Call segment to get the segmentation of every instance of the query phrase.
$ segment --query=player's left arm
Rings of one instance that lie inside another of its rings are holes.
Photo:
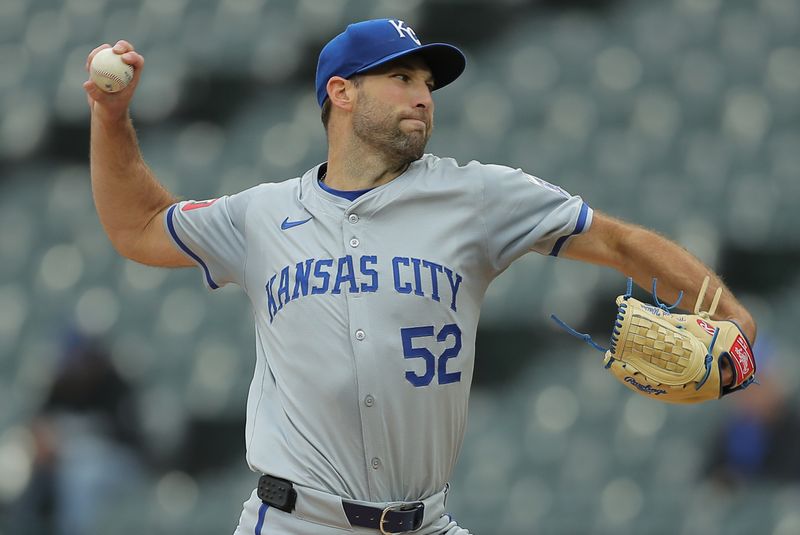
[[[673,303],[681,290],[685,296],[698,296],[703,279],[707,276],[711,277],[707,295],[711,295],[721,286],[723,291],[714,319],[735,321],[752,344],[755,340],[757,328],[754,319],[713,271],[681,246],[651,230],[616,219],[594,210],[592,223],[589,230],[572,238],[560,255],[573,259],[614,268],[635,281],[637,285],[649,289],[654,277],[658,279],[658,295],[664,302]],[[683,301],[679,308],[692,310],[695,303]]]

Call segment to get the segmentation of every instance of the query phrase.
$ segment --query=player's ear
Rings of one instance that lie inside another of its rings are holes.
[[[326,87],[328,96],[333,106],[347,110],[351,110],[355,99],[355,86],[350,80],[337,76],[333,76],[328,81]]]

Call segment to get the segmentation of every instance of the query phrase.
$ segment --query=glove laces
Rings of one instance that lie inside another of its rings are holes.
[[[551,319],[564,330],[571,335],[582,340],[595,349],[604,353],[609,350],[603,347],[592,340],[592,336],[586,333],[581,333],[571,327],[554,314],[551,314]]]
[[[717,288],[708,311],[701,311],[700,309],[705,299],[705,295],[709,285],[710,277],[706,276],[703,281],[694,309],[695,314],[708,319],[714,314],[718,305],[722,292],[722,287]]]
[[[666,312],[670,312],[678,306],[684,295],[684,293],[681,289],[676,301],[671,305],[667,305],[659,300],[657,293],[657,278],[654,277],[652,280],[652,295],[654,303],[661,309]],[[633,279],[629,278],[627,279],[630,281]]]
[[[552,313],[550,317],[555,323],[569,334],[583,341],[595,349],[603,353],[608,353],[608,360],[604,367],[608,369],[616,359],[613,356],[616,349],[616,342],[620,333],[619,329],[623,327],[621,321],[625,318],[618,310],[612,334],[609,348],[606,348],[595,342],[588,333],[582,333],[574,329]],[[626,291],[623,297],[626,300],[632,296],[633,286],[633,278],[627,277]],[[627,303],[622,303],[619,307],[621,310],[627,308]]]
[[[695,385],[695,390],[699,390],[704,384],[707,380],[710,374],[713,358],[713,354],[712,352],[719,333],[719,329],[720,328],[716,327],[707,351],[704,362],[705,368],[705,373],[702,379]],[[707,283],[708,278],[706,278]]]

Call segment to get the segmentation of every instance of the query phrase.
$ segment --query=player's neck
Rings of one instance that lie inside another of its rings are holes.
[[[334,189],[345,191],[370,189],[387,183],[401,175],[410,165],[406,162],[391,162],[383,155],[372,151],[360,150],[338,151],[331,147],[328,154],[328,163],[326,175],[324,179],[326,185]]]

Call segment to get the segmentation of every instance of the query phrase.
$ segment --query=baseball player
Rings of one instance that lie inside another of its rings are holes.
[[[712,276],[712,287],[722,287],[719,277],[677,245],[649,231],[595,212],[579,197],[519,169],[473,162],[465,164],[423,152],[434,125],[433,91],[453,82],[466,67],[463,52],[449,44],[425,44],[404,21],[383,19],[351,24],[320,51],[315,88],[328,138],[328,159],[294,179],[261,184],[245,191],[211,200],[179,201],[159,184],[141,157],[128,111],[145,62],[131,44],[119,40],[112,49],[135,69],[133,82],[122,92],[106,95],[91,82],[84,83],[91,109],[91,175],[97,212],[110,240],[123,256],[145,264],[170,267],[198,266],[210,290],[233,282],[244,290],[252,303],[256,334],[256,364],[248,399],[246,431],[247,459],[258,485],[244,505],[236,535],[319,535],[349,533],[469,534],[448,515],[445,505],[448,482],[464,436],[480,306],[489,283],[519,257],[531,251],[613,267],[645,285],[658,276],[661,296],[674,299],[680,289],[696,293],[704,275]],[[735,318],[752,341],[756,326],[747,311],[726,291],[717,308],[719,317]]]

